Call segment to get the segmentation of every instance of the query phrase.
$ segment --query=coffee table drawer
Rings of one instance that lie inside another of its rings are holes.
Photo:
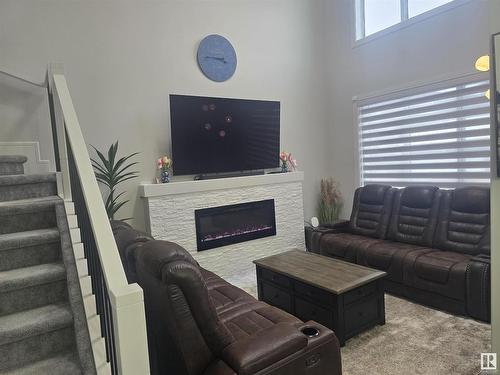
[[[263,278],[274,283],[285,287],[289,287],[290,286],[290,282],[289,278],[285,276],[264,268],[261,268],[261,274],[262,278]]]
[[[349,335],[351,332],[360,330],[364,326],[374,322],[378,320],[378,303],[377,298],[369,298],[365,300],[358,302],[346,307],[344,314],[345,324],[345,329],[346,335]]]
[[[377,287],[376,283],[373,282],[360,287],[359,287],[344,294],[344,302],[345,304],[349,304],[372,294],[376,292]]]
[[[326,305],[331,305],[332,301],[332,295],[325,291],[316,287],[303,283],[299,281],[294,281],[294,288],[296,293],[300,295],[308,298],[316,302]]]
[[[290,294],[267,283],[262,283],[263,300],[266,302],[274,306],[282,309],[290,313],[292,309],[292,302],[291,304],[292,299]]]
[[[305,321],[309,320],[313,320],[328,327],[333,327],[332,318],[332,312],[327,309],[318,306],[299,298],[295,298],[295,315]]]

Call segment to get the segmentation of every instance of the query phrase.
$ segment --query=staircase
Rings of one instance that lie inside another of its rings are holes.
[[[90,375],[96,373],[74,257],[63,200],[57,196],[56,174],[36,175],[23,175],[23,165],[27,158],[20,156],[0,156],[0,375],[80,375]]]
[[[0,77],[17,82],[46,95],[52,144],[44,140],[47,154],[53,152],[52,162],[57,174],[24,175],[24,165],[27,156],[18,155],[0,156],[0,375],[59,375],[150,375],[143,291],[136,283],[128,284],[85,142],[72,99],[62,64],[50,63],[45,79],[40,83],[0,70]],[[9,98],[9,88],[2,94],[2,98]],[[12,147],[20,153],[25,153],[21,147]]]
[[[27,156],[15,155],[0,155],[0,175],[18,175],[24,173],[24,169],[23,165],[27,160]]]

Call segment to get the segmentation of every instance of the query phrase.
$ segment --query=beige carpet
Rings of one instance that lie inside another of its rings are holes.
[[[480,352],[489,352],[491,331],[490,325],[445,313],[410,302],[406,300],[386,295],[386,325],[378,326],[347,341],[342,351],[343,375],[475,375],[480,373]],[[255,275],[247,275],[234,278],[230,281],[256,297]]]
[[[386,322],[385,326],[379,326],[348,340],[342,351],[344,375],[405,375],[414,374],[437,375],[474,375],[480,373],[480,352],[489,352],[491,332],[490,325],[478,322],[473,320],[455,316],[432,309],[392,296],[386,295]]]

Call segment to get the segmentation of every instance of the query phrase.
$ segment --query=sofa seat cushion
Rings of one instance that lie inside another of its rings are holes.
[[[462,301],[465,300],[466,280],[466,271],[471,255],[454,252],[442,251],[433,251],[425,253],[417,252],[408,255],[404,262],[404,283],[409,286],[440,294],[441,295]]]
[[[255,298],[238,288],[229,284],[224,286],[219,287],[209,290],[209,294],[212,300],[218,314],[230,311],[230,310],[240,308],[245,305],[255,303]]]
[[[330,234],[326,234],[322,236],[320,244],[320,254],[337,258],[351,262],[356,262],[357,254],[361,249],[365,249],[371,245],[380,242],[381,240],[369,237],[347,233],[334,233]]]
[[[219,276],[212,272],[200,267],[200,271],[205,281],[207,288],[207,289],[211,290],[219,287],[227,285],[232,285]]]
[[[229,283],[217,275],[200,267],[200,271],[205,281],[208,291],[208,293],[215,307],[218,314],[238,308],[250,303],[254,303],[256,300],[251,295]]]
[[[299,319],[279,309],[262,302],[254,300],[254,303],[248,303],[236,309],[229,310],[219,313],[219,317],[237,341],[256,334],[279,323],[286,323],[292,325],[296,325],[302,323]]]
[[[221,278],[215,274],[200,267],[200,271],[206,283],[209,295],[215,307],[218,317],[225,325],[237,340],[254,335],[256,333],[280,323],[301,324],[300,320],[284,311],[257,300],[252,296]]]
[[[390,241],[379,241],[359,250],[357,258],[357,263],[361,265],[370,267],[384,271],[388,273],[387,278],[392,281],[399,282],[403,282],[403,261],[408,255],[414,252],[426,253],[434,251],[433,249],[409,244]]]

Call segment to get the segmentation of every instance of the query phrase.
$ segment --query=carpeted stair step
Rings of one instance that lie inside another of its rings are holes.
[[[53,196],[57,195],[57,185],[56,176],[53,172],[52,174],[19,175],[8,175],[0,176],[0,201],[6,201]]]
[[[48,197],[34,198],[10,201],[0,202],[0,234],[12,233],[40,229],[51,228],[56,226],[55,204],[62,202],[61,198],[54,196]]]
[[[23,164],[27,161],[27,157],[20,155],[0,155],[0,175],[22,175],[24,172],[24,168]]]
[[[73,316],[69,304],[53,304],[0,317],[0,370],[13,369],[35,361],[39,361],[62,352],[66,352],[74,349],[75,345],[73,329]]]
[[[52,263],[60,261],[61,257],[61,251],[60,236],[58,228],[48,228],[14,233],[0,234],[0,271],[4,271],[18,268],[27,267],[48,263]]]
[[[64,303],[52,304],[29,310],[27,310],[0,317],[0,346],[24,340],[32,336],[36,336],[67,327],[71,325],[73,321],[72,313],[69,304]]]
[[[20,368],[15,368],[4,371],[0,371],[0,375],[81,375],[82,373],[79,364],[78,358],[75,352],[67,353],[51,357],[47,359],[29,364]]]
[[[50,263],[29,267],[21,268],[0,272],[0,317],[17,312],[35,308],[50,304],[62,302],[67,300],[67,291],[66,272],[63,263]]]

